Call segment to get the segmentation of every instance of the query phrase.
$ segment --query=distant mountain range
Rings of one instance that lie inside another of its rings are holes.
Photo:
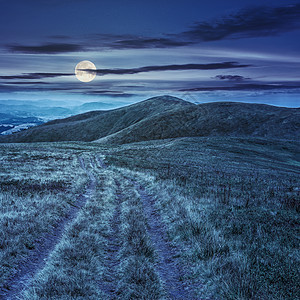
[[[156,97],[131,105],[117,109],[102,111],[93,111],[62,119],[52,121],[12,135],[0,137],[0,142],[40,142],[63,141],[96,141],[100,143],[117,144],[169,138],[200,136],[249,136],[282,139],[300,140],[300,108],[286,108],[260,104],[251,104],[231,102],[216,102],[197,105],[171,96]]]

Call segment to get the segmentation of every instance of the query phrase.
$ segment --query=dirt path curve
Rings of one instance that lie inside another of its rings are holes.
[[[87,170],[85,160],[81,157],[78,158],[81,166],[87,173],[89,177],[89,182],[84,194],[79,195],[66,214],[56,225],[51,232],[42,237],[39,243],[26,259],[20,262],[15,273],[9,278],[4,287],[0,288],[0,299],[17,299],[23,290],[29,287],[35,275],[44,268],[50,255],[54,250],[56,246],[60,241],[68,225],[72,223],[76,218],[80,210],[86,203],[89,197],[90,197],[95,193],[96,187],[96,179],[94,175]]]
[[[176,250],[171,245],[167,238],[167,233],[160,214],[155,208],[155,198],[147,193],[142,185],[138,181],[127,176],[124,176],[124,179],[129,181],[138,192],[140,196],[145,215],[148,225],[147,231],[158,256],[157,269],[160,277],[164,284],[164,288],[168,298],[171,299],[197,299],[193,292],[195,287],[190,285],[183,281],[184,268],[177,257],[176,259]],[[97,156],[98,164],[104,168],[107,167],[101,158]],[[116,208],[114,218],[115,222],[119,222],[120,215]],[[112,261],[116,261],[114,244],[112,247]],[[111,293],[111,300],[118,295]],[[117,194],[122,194],[119,187]],[[112,270],[115,270],[112,265]]]
[[[158,256],[157,270],[164,284],[164,288],[169,299],[197,299],[192,296],[192,292],[183,280],[183,266],[180,265],[180,261],[176,257],[176,252],[167,239],[166,230],[161,217],[155,206],[155,199],[151,195],[147,194],[143,186],[136,182],[134,182],[136,188],[139,193],[144,208],[144,212],[148,223],[148,233]]]

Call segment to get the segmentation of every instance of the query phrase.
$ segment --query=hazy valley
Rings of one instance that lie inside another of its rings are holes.
[[[89,102],[71,106],[68,102],[48,100],[33,101],[27,100],[0,100],[0,107],[1,111],[0,116],[0,135],[6,135],[21,131],[41,124],[54,119],[63,118],[93,110],[113,109],[112,108],[124,105],[124,103],[116,101],[114,103],[98,102]]]

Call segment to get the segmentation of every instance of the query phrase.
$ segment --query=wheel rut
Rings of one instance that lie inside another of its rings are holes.
[[[163,282],[164,288],[168,298],[171,299],[196,299],[191,293],[190,288],[183,279],[184,274],[183,271],[183,267],[180,262],[176,257],[176,253],[175,248],[171,246],[167,239],[167,233],[160,214],[155,208],[155,199],[151,195],[147,194],[143,186],[136,182],[134,182],[135,187],[139,193],[148,225],[148,233],[158,256],[157,263],[157,270],[160,277]]]
[[[115,183],[117,187],[115,194],[114,205],[115,205],[113,214],[109,224],[110,230],[109,234],[107,237],[107,242],[105,251],[106,253],[105,259],[104,261],[105,273],[99,282],[99,289],[106,294],[109,299],[118,299],[117,293],[118,273],[118,269],[120,262],[118,256],[121,246],[120,232],[121,216],[121,205],[124,197],[121,189],[121,185],[119,181],[115,179]],[[99,167],[107,170],[107,166],[99,155],[97,155],[96,158]]]
[[[157,255],[157,260],[156,269],[159,276],[162,281],[165,292],[168,299],[198,299],[194,294],[195,286],[189,282],[189,283],[184,280],[185,268],[176,255],[178,253],[178,249],[167,240],[167,231],[163,222],[160,214],[155,207],[155,198],[147,193],[144,188],[136,179],[129,176],[124,176],[124,180],[127,180],[132,186],[132,188],[136,189],[140,197],[142,205],[147,222],[147,231]],[[98,156],[97,160],[100,165],[105,168],[107,167],[102,160]],[[117,299],[117,295],[115,293],[111,293],[111,299]],[[119,215],[112,218],[118,222],[119,222]],[[121,194],[120,185],[118,185],[118,190],[117,194]],[[113,254],[115,249],[112,244]],[[113,269],[116,275],[116,269]],[[115,239],[112,236],[111,239]]]
[[[52,230],[41,238],[35,249],[31,251],[29,255],[17,265],[16,271],[12,274],[5,284],[0,290],[0,299],[18,299],[19,295],[28,287],[29,287],[35,275],[45,267],[49,257],[61,240],[64,233],[68,225],[72,223],[76,218],[79,212],[85,205],[88,199],[95,193],[96,187],[96,179],[94,175],[87,170],[85,160],[81,157],[79,157],[79,161],[81,168],[85,170],[89,177],[89,182],[84,194],[79,195],[66,214],[56,225]]]
[[[122,192],[120,188],[120,183],[116,180],[115,182],[117,186],[115,201],[115,206],[114,210],[113,215],[110,221],[110,233],[107,237],[106,254],[104,263],[105,269],[105,273],[102,279],[99,283],[99,288],[111,299],[117,299],[116,288],[117,290],[118,274],[118,269],[120,262],[118,258],[118,254],[120,250],[121,246],[120,232],[121,216],[121,205],[123,198]]]

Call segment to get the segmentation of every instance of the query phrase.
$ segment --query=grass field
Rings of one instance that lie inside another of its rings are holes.
[[[299,299],[299,245],[300,145],[295,142],[260,139],[224,138],[181,138],[109,147],[91,143],[54,143],[12,144],[0,145],[0,235],[0,295],[4,299],[85,299]]]

